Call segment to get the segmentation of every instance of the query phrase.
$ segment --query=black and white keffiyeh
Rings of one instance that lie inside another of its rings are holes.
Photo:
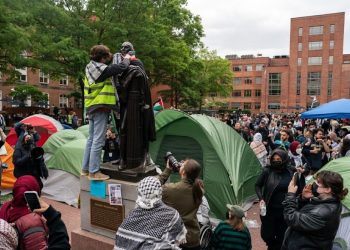
[[[96,82],[96,81],[107,67],[107,65],[103,63],[96,62],[92,60],[91,60],[87,66],[86,65],[85,72],[86,76],[90,85]]]
[[[137,250],[142,249],[157,250],[174,249],[178,250],[180,244],[184,244],[186,241],[186,235],[187,231],[178,212],[174,209],[166,205],[161,200],[156,203],[152,209],[145,209],[138,207],[131,211],[128,216],[123,222],[116,233],[116,241],[114,250]]]
[[[150,209],[154,207],[154,204],[162,198],[162,188],[159,179],[153,176],[152,176],[144,178],[139,184],[138,187],[138,197],[136,201],[136,206],[138,206],[145,209]]]
[[[116,241],[114,250],[159,249],[163,250],[168,249],[180,249],[179,245],[186,242],[186,235],[187,231],[179,214],[175,209],[164,204],[161,199],[162,190],[160,180],[155,177],[147,177],[139,183],[138,190],[138,198],[136,202],[136,207],[129,214],[118,229],[116,236]]]

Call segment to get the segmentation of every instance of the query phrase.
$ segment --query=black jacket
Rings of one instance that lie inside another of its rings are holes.
[[[264,200],[266,204],[267,207],[268,205],[273,192],[280,182],[282,177],[282,175],[278,172],[274,170],[273,170],[269,167],[265,167],[255,183],[255,190],[259,200]],[[293,170],[289,167],[287,167],[288,173],[289,171],[291,178],[293,175]]]
[[[340,201],[334,198],[323,200],[317,198],[313,198],[304,204],[301,199],[297,199],[295,193],[288,193],[284,202],[283,201],[284,211],[284,217],[285,221],[289,227],[286,231],[282,248],[284,250],[309,250],[313,249],[322,250],[331,250],[333,241],[337,231],[340,221],[340,216],[342,207]]]
[[[14,172],[14,176],[17,178],[24,175],[31,175],[35,177],[38,181],[41,187],[42,187],[42,183],[40,179],[40,177],[47,178],[48,176],[48,171],[44,162],[44,158],[38,159],[33,159],[31,155],[31,150],[35,147],[34,144],[28,145],[27,146],[22,143],[18,143],[15,148],[15,150],[13,156]]]
[[[69,238],[66,227],[64,223],[61,219],[61,214],[55,210],[51,205],[43,214],[47,221],[46,223],[49,230],[48,246],[48,250],[68,250],[70,249]]]

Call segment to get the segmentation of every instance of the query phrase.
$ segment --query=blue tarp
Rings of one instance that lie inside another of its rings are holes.
[[[320,106],[311,110],[302,113],[301,116],[302,119],[308,119],[327,118],[331,119],[350,118],[350,99],[341,99],[333,101],[332,101],[328,103],[320,105]]]

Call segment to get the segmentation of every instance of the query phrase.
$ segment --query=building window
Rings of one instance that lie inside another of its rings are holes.
[[[41,69],[39,72],[39,82],[43,84],[48,84],[49,82],[49,75],[44,73]]]
[[[237,77],[236,76],[233,80],[233,83],[236,84],[240,84],[241,82],[241,78]]]
[[[308,76],[307,91],[307,95],[320,95],[321,79],[321,72],[308,72]]]
[[[65,95],[61,94],[59,97],[59,104],[60,108],[68,107],[68,99]]]
[[[246,65],[245,69],[247,70],[245,71],[253,71],[253,66],[251,65]]]
[[[322,35],[323,33],[323,26],[312,26],[314,27],[309,27],[309,35]]]
[[[268,105],[268,109],[280,109],[280,103],[269,103]]]
[[[261,107],[261,103],[255,103],[254,107],[255,105],[255,109],[260,109]]]
[[[300,26],[298,29],[298,36],[302,36],[303,30],[302,26],[301,28]]]
[[[68,76],[64,76],[66,77],[60,79],[60,85],[63,85],[68,86]]]
[[[261,84],[262,80],[262,77],[256,77],[255,80],[256,85],[257,84]]]
[[[302,51],[302,43],[298,43],[298,51]]]
[[[241,95],[241,90],[235,90],[232,92],[232,96],[235,97],[240,97]]]
[[[251,90],[244,90],[244,97],[251,97]]]
[[[261,90],[259,89],[260,90],[255,90],[255,95],[256,97],[260,97],[261,95]]]
[[[263,71],[264,65],[265,64],[256,64],[256,71]]]
[[[302,60],[302,58],[298,58],[297,61],[297,65],[300,66],[301,66]]]
[[[233,71],[237,72],[242,71],[242,66],[240,65],[236,65],[234,66],[233,67]]]
[[[329,56],[329,64],[333,64],[333,56]]]
[[[330,33],[335,33],[335,24],[331,24],[330,27]]]
[[[280,95],[281,91],[281,73],[269,73],[269,95],[273,96],[277,96]]]
[[[322,57],[309,57],[308,60],[308,65],[321,65],[322,63]]]
[[[332,95],[332,84],[333,76],[332,72],[329,72],[328,75],[327,90],[327,95],[330,96]]]
[[[244,103],[244,109],[251,109],[251,103]]]
[[[239,102],[232,102],[234,103],[230,103],[232,104],[232,108],[235,109],[239,109],[241,107],[241,103]]]
[[[252,84],[252,79],[250,78],[245,78],[244,81],[245,84]]]
[[[329,47],[330,49],[334,49],[334,40],[330,40]]]
[[[19,74],[19,81],[22,82],[27,82],[27,67],[25,67],[21,69],[16,69],[16,70]]]
[[[315,42],[309,42],[309,50],[321,50],[323,46],[323,42],[321,41],[317,41]]]
[[[300,95],[301,83],[301,73],[299,72],[297,72],[297,76],[296,87],[296,95]]]

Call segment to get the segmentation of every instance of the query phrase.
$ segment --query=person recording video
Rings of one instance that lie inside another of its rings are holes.
[[[24,175],[31,175],[35,177],[39,183],[39,184],[42,189],[43,184],[40,178],[48,178],[48,171],[44,162],[43,153],[44,155],[44,150],[40,147],[36,147],[32,135],[25,133],[21,138],[22,140],[16,144],[15,149],[13,156],[14,172],[14,177],[18,178]]]
[[[201,170],[200,164],[195,159],[187,159],[182,163],[177,162],[169,151],[167,154],[167,162],[166,167],[163,172],[159,177],[163,190],[162,199],[165,204],[176,209],[179,213],[184,223],[187,230],[186,240],[186,244],[179,246],[183,249],[191,249],[195,250],[200,249],[200,234],[199,223],[196,215],[198,209],[202,202],[203,192],[200,182],[199,177]],[[181,178],[180,182],[172,183],[165,183],[173,171],[178,171]]]
[[[35,146],[36,146],[36,143],[40,140],[40,136],[35,129],[32,124],[27,123],[23,123],[19,122],[14,126],[17,137],[18,137],[17,142],[16,144],[21,142],[23,138],[24,135],[27,134],[31,135]]]

